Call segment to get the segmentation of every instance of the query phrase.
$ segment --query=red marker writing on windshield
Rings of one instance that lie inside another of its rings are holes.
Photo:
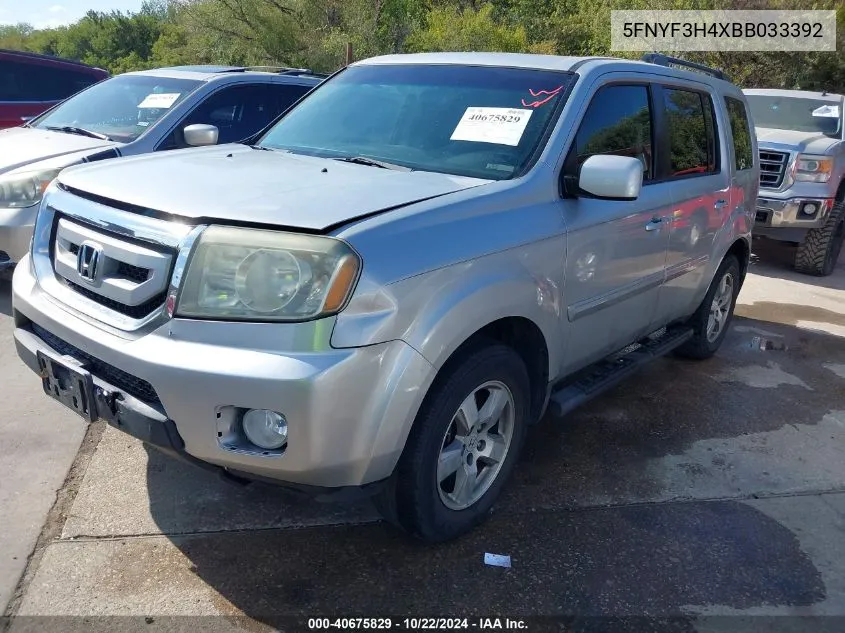
[[[547,94],[545,98],[536,100],[527,104],[526,99],[521,100],[523,107],[538,107],[546,103],[559,94],[563,87],[564,86],[560,86],[554,90],[548,91],[543,90],[535,91],[529,88],[529,92],[535,99]]]

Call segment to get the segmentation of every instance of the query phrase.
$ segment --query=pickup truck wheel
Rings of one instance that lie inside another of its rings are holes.
[[[822,228],[808,230],[804,240],[800,243],[796,252],[794,266],[796,270],[802,273],[818,276],[828,276],[833,272],[840,254],[845,236],[845,201],[837,201]]]
[[[740,284],[740,273],[738,260],[732,255],[728,255],[720,266],[703,301],[688,322],[694,332],[692,337],[675,351],[678,356],[694,359],[705,359],[711,357],[719,348],[728,330],[732,318]]]
[[[523,446],[529,415],[530,383],[524,363],[510,347],[490,342],[447,366],[445,375],[439,376],[418,415],[401,458],[392,479],[375,501],[383,516],[416,537],[428,542],[438,542],[454,538],[468,531],[485,519],[511,473]]]

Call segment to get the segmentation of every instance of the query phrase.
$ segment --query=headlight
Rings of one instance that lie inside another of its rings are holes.
[[[59,173],[60,169],[51,169],[20,172],[13,172],[0,176],[0,208],[23,208],[32,206],[40,202],[47,187]]]
[[[815,182],[828,182],[831,176],[833,165],[833,161],[831,158],[822,156],[799,155],[796,160],[794,170],[794,178],[796,181]]]
[[[258,321],[301,321],[335,313],[343,308],[356,283],[361,264],[358,255],[344,242],[331,238],[275,231],[213,226],[203,232],[188,263],[182,291],[175,311],[176,316],[184,317]]]

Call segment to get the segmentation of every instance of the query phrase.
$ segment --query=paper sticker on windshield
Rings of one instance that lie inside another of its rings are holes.
[[[491,143],[512,146],[518,146],[532,113],[532,110],[489,107],[468,107],[451,136],[451,140]]]
[[[816,117],[833,118],[839,118],[840,114],[840,110],[838,105],[826,105],[818,108],[812,112],[812,116]]]
[[[167,109],[171,107],[180,96],[182,93],[159,93],[149,95],[136,107],[141,108],[159,109],[160,108]]]

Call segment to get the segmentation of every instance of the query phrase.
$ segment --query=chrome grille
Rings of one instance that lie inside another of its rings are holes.
[[[79,285],[64,279],[65,284],[74,291],[91,300],[103,306],[130,317],[134,319],[141,319],[148,315],[157,308],[162,305],[166,298],[165,292],[138,306],[129,306],[113,300],[98,294],[85,287]]]
[[[134,319],[142,319],[164,303],[174,253],[164,247],[129,240],[66,218],[60,218],[56,227],[53,245],[53,261],[55,274],[70,288],[97,303]],[[97,251],[92,270],[82,264],[84,246]]]
[[[147,214],[120,208],[120,202],[99,197],[95,200],[60,186],[52,186],[45,195],[36,222],[32,250],[32,263],[39,285],[51,298],[81,318],[92,321],[121,336],[161,324],[167,317],[164,307],[167,294],[179,286],[182,271],[193,243],[206,226],[152,217]]]
[[[117,269],[118,276],[134,281],[139,284],[145,282],[149,277],[151,272],[149,269],[129,264],[124,262],[120,262]]]
[[[789,153],[767,150],[759,150],[760,166],[760,187],[776,189],[782,185],[784,178],[789,157]]]

